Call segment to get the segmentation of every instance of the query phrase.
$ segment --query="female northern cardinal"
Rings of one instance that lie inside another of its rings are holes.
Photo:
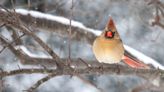
[[[93,51],[97,60],[100,62],[104,63],[108,63],[111,64],[120,62],[121,60],[125,61],[123,62],[134,68],[147,68],[149,67],[145,64],[136,59],[132,56],[126,51],[124,49],[122,41],[118,33],[114,23],[111,17],[110,18],[108,24],[107,24],[105,29],[101,34],[101,35],[96,38],[93,44]]]

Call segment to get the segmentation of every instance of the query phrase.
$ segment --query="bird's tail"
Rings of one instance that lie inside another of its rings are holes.
[[[147,65],[138,60],[131,58],[125,55],[124,55],[123,59],[124,63],[125,63],[131,67],[134,68],[144,69],[148,69],[151,68]]]

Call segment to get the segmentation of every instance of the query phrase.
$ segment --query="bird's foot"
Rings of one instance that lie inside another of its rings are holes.
[[[100,70],[100,72],[103,72],[104,70],[103,62],[102,64],[101,62],[99,67],[98,67]]]

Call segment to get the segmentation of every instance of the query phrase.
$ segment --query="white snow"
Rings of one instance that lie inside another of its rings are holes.
[[[21,14],[24,15],[28,15],[29,14],[34,17],[38,18],[42,18],[54,21],[67,25],[70,25],[70,19],[65,18],[60,16],[56,16],[49,14],[47,14],[35,11],[22,9],[16,9],[16,12]],[[95,35],[99,35],[101,32],[97,30],[92,29],[85,27],[82,23],[72,20],[71,21],[72,26],[84,29],[85,30],[87,30],[95,34]]]
[[[66,18],[58,16],[56,16],[48,14],[40,13],[42,12],[32,11],[30,9],[30,11],[23,9],[16,9],[16,12],[24,15],[30,14],[32,16],[38,18],[44,18],[49,20],[56,21],[63,24],[67,25],[71,24],[70,23],[69,24],[70,20]],[[126,45],[124,45],[125,49],[131,53],[131,54],[135,56],[140,60],[147,64],[151,64],[156,68],[163,69],[164,71],[164,66],[163,66],[160,64],[155,60],[151,58],[136,50]],[[88,31],[89,32],[91,32],[95,34],[96,36],[101,34],[101,31],[99,30],[97,30],[85,27],[82,23],[72,20],[72,26],[76,27],[81,28]],[[24,51],[24,52],[30,56],[35,57],[40,57],[45,58],[49,57],[49,56],[42,54],[41,56],[39,55],[32,54],[32,53],[28,51],[26,47],[22,46],[19,47]]]
[[[26,54],[31,57],[38,58],[52,58],[52,57],[45,54],[44,53],[36,54],[31,53],[25,46],[21,45],[17,46],[15,46],[15,49],[19,50],[17,49],[21,50]]]

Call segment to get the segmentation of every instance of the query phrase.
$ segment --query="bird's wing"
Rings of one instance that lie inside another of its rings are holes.
[[[125,50],[123,59],[124,63],[125,63],[134,68],[147,68],[145,69],[151,68],[149,66],[145,64],[137,58],[127,51]]]

